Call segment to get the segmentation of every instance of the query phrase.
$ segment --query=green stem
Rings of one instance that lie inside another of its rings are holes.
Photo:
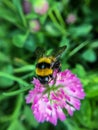
[[[14,69],[14,72],[17,73],[25,72],[29,71],[33,71],[35,67],[34,65],[27,65],[25,66],[24,66],[20,68]]]
[[[72,56],[85,46],[90,42],[88,41],[86,41],[82,43],[70,52],[68,57],[71,57]]]
[[[19,11],[21,19],[25,28],[27,27],[27,22],[22,10],[20,6],[20,13]]]
[[[29,77],[33,77],[34,73],[33,70],[32,72],[27,74],[22,77],[22,79],[27,79]]]
[[[49,13],[49,16],[53,22],[54,23],[59,26],[58,22],[57,21],[52,12],[51,10]]]
[[[32,85],[28,85],[30,86],[17,90],[12,92],[2,93],[2,97],[5,96],[3,97],[8,96],[14,96],[26,91],[32,88]]]
[[[59,10],[54,8],[54,11],[61,25],[65,28],[65,22],[64,22],[62,17],[59,11],[57,11]]]
[[[8,0],[2,0],[3,3],[13,11],[16,12],[16,10],[15,6],[13,6],[12,2]]]
[[[66,33],[65,31],[58,23],[51,10],[48,15],[49,15],[50,18],[56,27],[60,30],[63,35],[67,34]]]
[[[20,115],[20,111],[23,99],[23,95],[21,93],[17,98],[16,105],[15,106],[15,110],[12,115],[4,116],[0,118],[0,122],[6,122],[11,121],[11,125],[15,119],[16,120],[19,116]]]
[[[4,72],[0,72],[0,76],[3,77],[13,80],[26,87],[26,86],[30,85],[28,83],[21,79],[12,75],[8,74]]]
[[[19,66],[22,65],[20,66],[24,66],[28,65],[28,63],[22,59],[20,58],[15,57],[13,62],[15,62],[12,64],[19,64]]]
[[[18,118],[20,114],[20,110],[22,105],[23,99],[23,94],[20,94],[17,99],[15,107],[15,110],[12,115],[12,119],[17,119]]]

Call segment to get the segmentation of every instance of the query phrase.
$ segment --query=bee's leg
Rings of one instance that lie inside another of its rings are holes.
[[[54,79],[53,76],[54,75],[49,75],[49,82],[50,82]]]
[[[58,68],[58,72],[61,72],[61,63]]]
[[[50,75],[50,80],[49,81],[50,83],[53,79],[53,84],[55,84],[56,82],[57,76],[57,74],[54,78],[53,75]]]

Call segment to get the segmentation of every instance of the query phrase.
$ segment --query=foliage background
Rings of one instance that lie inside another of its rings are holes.
[[[98,130],[98,77],[98,23],[98,1],[96,0],[53,0],[49,0],[49,7],[48,12],[43,15],[36,14],[33,9],[29,14],[24,14],[22,5],[23,1],[19,0],[0,0],[0,130],[35,130],[51,129],[60,130]],[[81,110],[75,112],[73,117],[69,117],[63,122],[59,121],[57,126],[54,126],[49,123],[38,124],[34,118],[32,112],[30,108],[25,102],[25,97],[32,86],[30,82],[31,82],[33,75],[35,75],[35,62],[34,51],[37,46],[41,46],[46,48],[49,52],[53,49],[63,45],[67,45],[67,49],[61,59],[62,67],[63,70],[68,68],[76,74],[80,78],[86,93],[86,98],[82,101]],[[29,22],[34,19],[37,19],[40,23],[40,31],[35,31],[29,26]],[[66,22],[67,17],[71,12],[77,17],[76,21],[72,24]],[[33,4],[34,0],[31,0],[32,5]]]

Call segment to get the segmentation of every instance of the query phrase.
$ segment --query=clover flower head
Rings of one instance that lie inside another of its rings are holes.
[[[22,6],[23,8],[23,12],[26,14],[30,13],[32,9],[31,4],[29,1],[30,0],[23,0]]]
[[[81,99],[84,99],[85,95],[84,91],[82,87],[82,85],[79,79],[76,75],[72,74],[70,70],[65,70],[65,71],[57,73],[56,78],[56,80],[52,80],[48,85],[42,85],[38,79],[34,78],[32,82],[34,85],[34,89],[29,91],[29,93],[26,98],[26,103],[31,103],[32,105],[32,107],[31,108],[35,117],[38,122],[46,122],[44,121],[50,122],[55,125],[57,124],[58,119],[62,121],[63,121],[66,119],[66,115],[63,110],[67,110],[68,114],[71,116],[72,116],[75,110],[79,110],[80,108],[81,103],[80,102]]]
[[[75,23],[77,19],[75,14],[71,13],[69,14],[68,15],[66,19],[66,21],[68,24],[72,24]]]
[[[35,12],[41,15],[44,14],[48,11],[49,5],[47,0],[36,0],[33,5],[33,8]]]
[[[29,21],[29,27],[31,32],[38,32],[40,29],[40,24],[38,20],[37,19],[33,19]]]

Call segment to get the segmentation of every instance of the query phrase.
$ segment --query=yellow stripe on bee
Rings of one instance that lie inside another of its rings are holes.
[[[52,74],[53,72],[53,70],[51,69],[45,68],[47,69],[42,69],[36,68],[36,74],[40,76],[47,76]]]
[[[38,63],[45,62],[51,64],[51,62],[52,62],[54,58],[52,57],[43,57],[39,59],[38,62]]]

